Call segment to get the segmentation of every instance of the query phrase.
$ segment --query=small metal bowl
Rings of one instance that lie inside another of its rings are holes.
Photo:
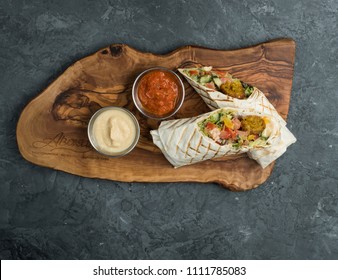
[[[111,157],[120,157],[126,155],[132,151],[134,149],[138,142],[140,135],[140,127],[138,121],[134,115],[128,110],[124,108],[120,107],[113,106],[109,106],[100,109],[92,116],[89,122],[87,130],[89,140],[94,149],[101,154]],[[117,153],[111,154],[106,153],[102,151],[97,143],[95,136],[93,132],[93,125],[98,116],[104,112],[109,110],[113,110],[122,111],[128,114],[135,125],[136,131],[135,139],[129,147],[122,151]]]
[[[169,69],[162,67],[153,67],[155,68],[151,68],[144,71],[140,74],[139,75],[134,82],[132,89],[132,97],[135,105],[138,110],[145,116],[149,118],[154,119],[161,120],[166,119],[176,114],[182,105],[185,97],[185,89],[182,81],[178,75],[173,71]],[[170,73],[176,80],[179,89],[178,96],[177,100],[176,101],[175,108],[170,112],[164,115],[158,115],[148,112],[142,105],[139,99],[138,94],[138,87],[141,80],[144,76],[153,71],[160,71]]]

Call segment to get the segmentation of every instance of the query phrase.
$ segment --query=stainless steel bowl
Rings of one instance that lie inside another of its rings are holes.
[[[100,109],[92,116],[89,122],[87,130],[89,141],[96,151],[104,155],[111,157],[120,157],[126,155],[132,151],[134,149],[138,142],[140,135],[140,127],[138,121],[134,115],[128,110],[124,108],[120,107],[113,106],[109,106]],[[96,141],[95,134],[94,136],[93,129],[93,125],[98,116],[102,113],[109,110],[116,110],[123,111],[128,114],[131,118],[134,124],[135,124],[136,132],[135,138],[131,145],[126,149],[118,153],[112,154],[103,153]]]
[[[153,67],[155,68],[151,68],[144,71],[140,74],[138,76],[134,82],[132,89],[132,97],[135,105],[138,110],[145,116],[149,118],[160,120],[166,119],[176,114],[182,105],[185,97],[185,90],[184,85],[182,81],[178,75],[173,71],[169,69],[162,67]],[[167,72],[173,75],[177,82],[177,85],[179,85],[178,99],[177,99],[174,110],[164,115],[158,116],[160,115],[153,114],[144,109],[140,101],[137,93],[139,84],[142,78],[147,74],[153,71],[159,71],[157,70]]]

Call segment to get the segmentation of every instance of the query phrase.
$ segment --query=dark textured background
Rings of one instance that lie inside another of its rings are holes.
[[[338,103],[337,81],[338,63],[337,1],[294,1],[288,0],[262,1],[156,1],[52,1],[15,1],[1,0],[0,5],[0,122],[0,176],[0,258],[5,259],[17,258],[68,259],[169,259],[221,259],[338,259],[338,116],[336,107]],[[256,190],[242,193],[232,193],[214,184],[176,183],[164,184],[124,183],[83,178],[33,165],[22,158],[17,147],[15,130],[19,115],[24,106],[76,60],[112,43],[126,43],[140,50],[162,54],[184,45],[191,44],[223,49],[239,48],[281,37],[292,37],[297,43],[295,73],[288,125],[299,140],[277,162],[273,175]]]

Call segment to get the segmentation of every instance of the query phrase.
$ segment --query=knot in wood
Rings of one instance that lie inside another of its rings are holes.
[[[110,48],[111,55],[114,57],[118,57],[122,54],[123,50],[122,46],[120,45],[111,45]]]

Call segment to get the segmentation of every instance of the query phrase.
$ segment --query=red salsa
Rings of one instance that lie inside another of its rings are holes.
[[[176,77],[171,73],[159,70],[155,70],[148,73],[140,80],[137,92],[140,101],[145,110],[155,115],[162,116],[167,114],[174,110],[178,97],[179,92],[179,88]]]

